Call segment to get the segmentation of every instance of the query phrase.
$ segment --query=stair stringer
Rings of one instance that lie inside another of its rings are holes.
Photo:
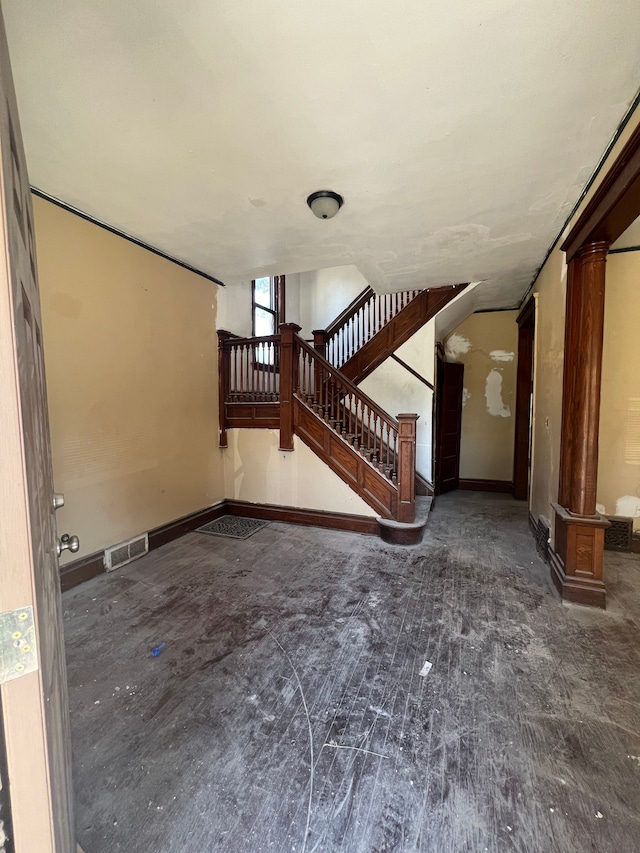
[[[390,519],[397,518],[398,492],[397,487],[382,474],[364,457],[314,411],[303,403],[298,397],[294,397],[294,432],[311,450],[380,516]]]
[[[416,332],[431,319],[467,286],[465,283],[423,291],[406,305],[349,359],[341,366],[340,371],[357,385],[369,375]]]

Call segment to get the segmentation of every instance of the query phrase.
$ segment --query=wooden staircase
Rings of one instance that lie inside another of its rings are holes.
[[[359,384],[466,287],[466,283],[439,288],[378,295],[368,286],[327,329],[314,331],[314,347],[355,384]]]
[[[301,328],[294,324],[282,324],[280,335],[267,338],[241,338],[224,331],[219,332],[220,447],[227,446],[227,429],[232,428],[275,428],[280,430],[280,450],[292,450],[294,433],[382,517],[402,522],[413,522],[415,509],[415,414],[399,415],[397,419],[390,416],[297,334]]]
[[[283,323],[277,336],[244,338],[219,330],[219,375],[220,447],[227,447],[227,429],[247,427],[279,429],[281,450],[293,450],[293,436],[297,436],[385,520],[415,527],[415,495],[429,493],[428,483],[415,472],[417,414],[406,413],[393,418],[358,388],[358,384],[462,290],[465,285],[379,296],[367,287],[327,330],[315,330],[313,347],[299,336],[300,326]],[[405,530],[406,543],[414,534]]]

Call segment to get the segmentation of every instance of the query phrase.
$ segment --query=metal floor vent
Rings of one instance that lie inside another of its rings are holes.
[[[247,539],[255,533],[269,524],[271,522],[247,518],[227,515],[222,517],[197,528],[197,532],[236,539]]]
[[[611,526],[604,531],[604,548],[608,550],[632,551],[633,524],[633,519],[625,517],[607,516]]]
[[[148,540],[148,533],[144,534],[105,550],[104,557],[104,563],[106,571],[111,571],[122,566],[147,553],[149,549]]]

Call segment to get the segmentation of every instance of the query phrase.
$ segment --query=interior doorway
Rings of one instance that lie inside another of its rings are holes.
[[[436,386],[436,440],[435,477],[434,490],[436,495],[459,488],[461,431],[464,370],[463,363],[445,361],[440,352],[438,352]]]
[[[518,336],[518,355],[516,391],[513,479],[513,497],[518,500],[528,500],[531,462],[531,440],[534,356],[535,310],[535,301],[532,296],[524,306],[517,319],[519,331]]]

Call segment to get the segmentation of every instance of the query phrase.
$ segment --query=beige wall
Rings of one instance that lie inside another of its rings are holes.
[[[432,437],[433,393],[429,388],[393,359],[389,358],[360,384],[360,388],[390,414],[395,417],[400,413],[416,413],[420,416],[416,426],[416,468],[427,480],[432,481]],[[433,385],[434,372],[435,320],[431,320],[397,350],[396,355]]]
[[[598,494],[599,510],[608,515],[620,515],[634,518],[634,527],[640,530],[640,251],[608,255],[605,304],[605,322],[599,442]]]
[[[279,431],[260,429],[233,429],[228,431],[228,448],[224,453],[225,488],[227,497],[247,501],[372,516],[377,514],[354,492],[296,436],[294,440],[294,451],[279,451]]]
[[[218,286],[39,198],[34,198],[36,233],[55,481],[57,490],[65,493],[66,507],[58,513],[59,530],[80,536],[80,555],[94,552],[224,498],[222,459],[217,444],[217,363],[215,325]]]
[[[515,400],[518,331],[516,321],[516,310],[473,314],[445,339],[444,343],[447,360],[464,364],[464,381],[460,465],[460,478],[512,481],[513,460]]]
[[[562,238],[547,258],[534,286],[537,313],[534,349],[534,410],[532,440],[532,461],[530,503],[530,511],[534,518],[541,516],[548,520],[552,519],[551,501],[557,501],[560,446],[562,386],[566,283],[566,267],[560,247]],[[635,129],[640,123],[640,111],[636,110],[608,156],[594,184],[563,232],[563,237],[568,233]],[[553,542],[553,525],[551,525],[551,536]]]

